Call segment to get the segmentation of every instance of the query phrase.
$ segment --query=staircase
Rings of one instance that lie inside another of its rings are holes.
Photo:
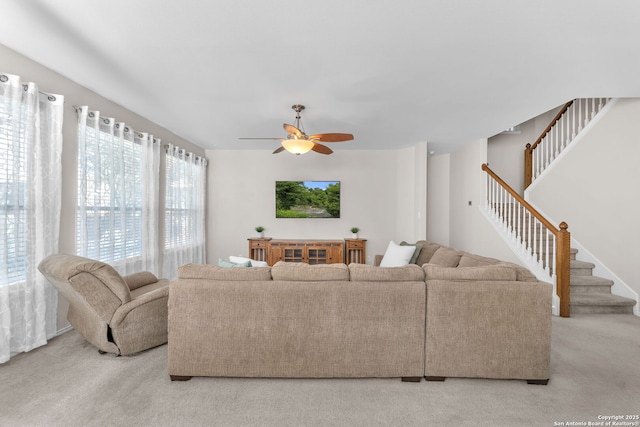
[[[486,172],[485,201],[482,212],[518,257],[539,279],[554,284],[554,313],[566,318],[573,314],[634,314],[636,299],[612,294],[613,280],[593,276],[594,264],[576,259],[578,250],[570,248],[571,237],[566,222],[555,225],[550,222],[487,166],[483,163],[482,170]],[[525,151],[525,188],[542,175],[546,168],[570,146],[578,134],[587,131],[595,117],[616,103],[606,98],[572,100],[564,106],[533,145],[527,144]],[[625,284],[618,283],[618,287],[625,288]]]
[[[577,260],[576,257],[578,250],[571,248],[570,272],[570,300],[571,314],[633,314],[633,308],[637,302],[632,299],[612,294],[611,289],[614,283],[613,281],[592,275],[594,264],[587,262]]]

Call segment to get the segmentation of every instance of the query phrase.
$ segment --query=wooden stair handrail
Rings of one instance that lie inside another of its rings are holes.
[[[556,115],[534,143],[531,145],[530,149],[533,150],[537,148],[537,147],[543,139],[550,131],[560,119],[564,115],[568,109],[574,102],[574,99],[565,104],[562,108]]]
[[[482,164],[482,170],[488,173],[494,179],[517,200],[521,204],[529,211],[546,227],[551,230],[553,234],[557,236],[560,230],[551,223],[541,214],[527,202],[514,190],[489,168],[487,164]]]
[[[534,208],[521,196],[489,168],[487,164],[482,164],[482,170],[488,174],[541,223],[555,235],[556,239],[556,248],[555,252],[556,258],[556,292],[560,300],[559,313],[561,317],[570,317],[570,233],[568,230],[568,224],[564,221],[559,224],[559,228],[556,227]]]
[[[574,102],[574,100],[571,100],[564,105],[541,134],[536,141],[532,144],[527,143],[524,152],[524,162],[525,180],[524,185],[526,189],[532,182],[533,174],[533,161],[532,163],[533,152],[555,125],[567,111]]]

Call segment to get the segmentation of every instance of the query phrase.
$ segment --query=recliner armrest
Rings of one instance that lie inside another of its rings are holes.
[[[128,286],[131,291],[139,288],[143,286],[158,282],[158,279],[153,273],[146,271],[140,272],[131,274],[123,277],[124,281]]]
[[[119,307],[114,314],[109,324],[113,326],[120,324],[127,316],[131,312],[157,300],[164,299],[168,301],[169,291],[169,287],[165,285],[165,287],[148,292]]]

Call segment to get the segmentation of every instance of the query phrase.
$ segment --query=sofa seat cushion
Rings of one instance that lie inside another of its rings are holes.
[[[349,281],[349,270],[346,264],[339,263],[327,264],[310,265],[306,263],[278,261],[271,269],[271,273],[273,280],[290,281]]]
[[[431,264],[424,264],[423,268],[425,272],[426,280],[440,280],[463,281],[516,281],[517,275],[515,269],[505,265],[489,265],[473,267],[459,267],[455,268],[447,267]]]
[[[206,279],[215,280],[238,281],[246,281],[250,280],[259,281],[271,280],[271,268],[267,267],[227,268],[213,265],[203,264],[186,264],[178,268],[178,279]]]
[[[424,270],[420,267],[414,264],[396,267],[379,267],[371,265],[351,263],[349,267],[351,281],[368,282],[383,282],[414,281],[424,281],[425,277]]]

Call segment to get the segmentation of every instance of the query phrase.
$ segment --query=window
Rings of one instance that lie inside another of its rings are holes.
[[[27,212],[25,204],[25,198],[27,159],[25,135],[25,126],[23,122],[16,123],[12,118],[8,104],[4,102],[0,104],[0,235],[7,239],[0,246],[0,258],[7,260],[5,274],[0,275],[0,286],[25,280],[25,261],[27,254]]]
[[[37,266],[45,257],[58,251],[61,193],[61,160],[62,146],[63,96],[41,93],[35,83],[23,83],[18,75],[0,74],[0,233],[2,237],[0,241],[0,363],[6,362],[12,355],[33,349],[46,343],[56,332],[57,294],[48,282],[37,270]]]
[[[152,165],[159,162],[159,152],[152,136],[131,130],[123,123],[115,123],[112,118],[100,117],[99,112],[89,111],[84,106],[80,110],[78,149],[78,174],[77,251],[79,255],[109,263],[123,275],[143,269],[157,272],[158,249],[157,244],[157,193],[158,169]],[[158,153],[157,156],[148,156],[148,151]]]
[[[196,208],[194,201],[196,197],[193,181],[199,179],[200,170],[195,164],[187,162],[182,158],[169,155],[166,158],[166,168],[167,172],[166,191],[167,196],[165,218],[165,248],[169,249],[196,244],[198,240],[198,232]]]
[[[132,141],[120,140],[113,135],[93,129],[86,129],[85,162],[78,162],[78,175],[80,179],[78,187],[78,200],[83,202],[78,208],[77,235],[79,247],[84,247],[83,256],[107,262],[142,256],[142,192],[141,169],[141,146]],[[79,227],[86,228],[86,232]]]
[[[171,279],[175,278],[177,267],[186,263],[205,263],[205,210],[206,160],[170,144],[167,147],[166,163],[165,214],[165,235],[163,265],[163,276]]]

